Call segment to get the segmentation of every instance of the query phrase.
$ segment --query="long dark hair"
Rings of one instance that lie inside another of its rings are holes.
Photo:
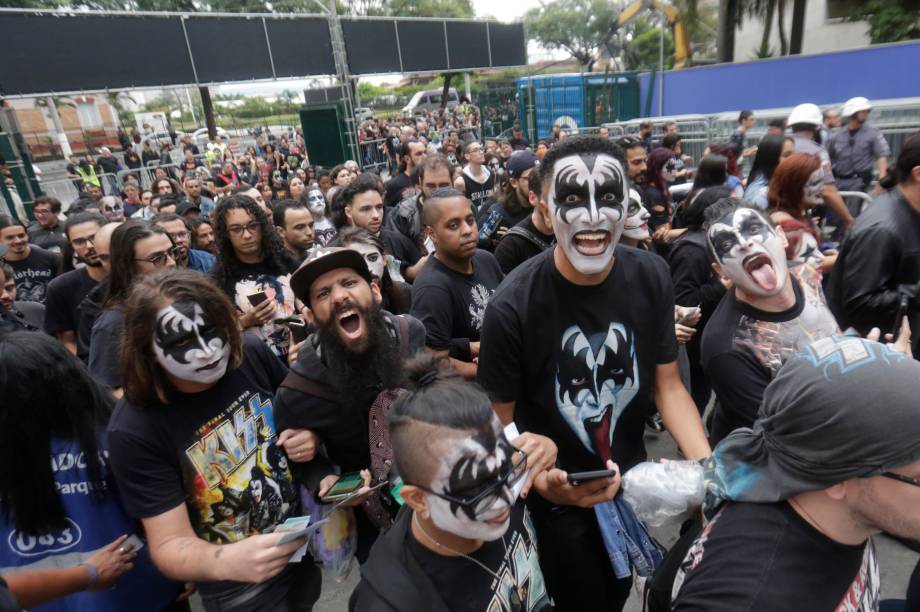
[[[384,301],[384,308],[394,314],[401,314],[408,313],[411,306],[411,294],[406,291],[401,291],[391,278],[388,267],[384,261],[384,270],[380,288]],[[338,234],[338,244],[344,248],[356,243],[373,247],[379,251],[382,257],[386,258],[387,251],[383,242],[379,237],[362,228],[351,226],[342,229]]]
[[[261,235],[261,252],[263,263],[275,275],[284,275],[290,273],[283,252],[283,246],[280,238],[263,211],[253,199],[241,194],[235,194],[221,200],[214,211],[215,224],[214,228],[218,251],[218,264],[214,273],[221,287],[232,295],[235,282],[241,276],[240,263],[231,242],[226,220],[229,211],[237,209],[244,210],[260,225]]]
[[[119,306],[126,298],[129,290],[136,276],[134,247],[139,240],[157,235],[169,236],[165,230],[158,226],[142,220],[130,220],[117,227],[112,233],[110,249],[111,270],[108,281],[108,290],[102,306],[103,310]]]
[[[656,187],[661,193],[662,197],[667,204],[666,208],[669,208],[671,203],[671,196],[668,188],[661,176],[661,171],[670,159],[677,157],[675,153],[671,150],[663,147],[659,147],[652,150],[647,161],[646,179],[645,184]]]
[[[169,392],[172,387],[157,360],[153,350],[153,339],[158,311],[168,303],[184,301],[192,301],[200,305],[210,321],[223,335],[230,349],[228,369],[235,369],[242,361],[242,336],[238,326],[235,308],[211,277],[201,272],[188,269],[168,269],[140,277],[132,288],[125,304],[124,340],[121,346],[120,359],[125,396],[134,404],[143,407],[167,403]]]
[[[106,494],[103,468],[97,436],[106,426],[114,404],[113,398],[95,382],[84,365],[55,339],[36,332],[14,332],[0,336],[0,386],[3,390],[3,404],[0,410],[0,461],[4,467],[0,472],[0,512],[21,531],[35,535],[66,526],[64,507],[56,488],[51,457],[51,438],[74,440],[82,454],[90,480],[91,494],[99,500]]]
[[[750,185],[758,176],[763,177],[768,183],[772,176],[774,171],[779,163],[784,143],[787,138],[781,135],[765,135],[758,144],[757,152],[752,163],[752,166],[747,178],[747,185]]]

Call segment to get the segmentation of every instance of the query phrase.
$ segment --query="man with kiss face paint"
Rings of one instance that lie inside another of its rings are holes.
[[[320,592],[321,575],[309,557],[296,565],[288,561],[305,540],[280,543],[281,534],[270,533],[279,523],[302,513],[290,471],[269,462],[279,444],[272,397],[287,370],[260,339],[240,333],[234,308],[225,294],[203,273],[177,268],[136,279],[125,305],[125,339],[121,357],[125,397],[115,408],[108,431],[112,464],[127,512],[142,522],[154,562],[164,574],[178,580],[197,583],[206,610],[311,610]],[[235,509],[230,517],[223,507]]]
[[[687,457],[701,459],[710,453],[697,410],[679,378],[674,324],[673,291],[666,263],[653,254],[619,244],[627,221],[629,184],[621,149],[611,142],[589,137],[573,137],[556,146],[545,156],[539,172],[557,245],[519,266],[504,281],[490,301],[483,325],[478,381],[489,394],[502,423],[515,422],[520,430],[547,436],[559,446],[558,465],[569,472],[600,470],[611,460],[625,471],[646,457],[643,439],[646,417],[653,413],[652,394],[665,424]],[[630,563],[614,568],[610,562],[621,542],[610,530],[609,498],[595,480],[576,485],[553,483],[528,500],[540,538],[541,558],[548,588],[559,610],[620,610],[629,596]]]
[[[713,446],[736,428],[752,426],[765,389],[784,362],[796,352],[816,340],[827,337],[837,332],[837,324],[827,305],[822,291],[820,274],[805,262],[789,270],[786,259],[786,238],[781,228],[773,228],[761,211],[732,198],[724,198],[706,209],[704,226],[715,272],[731,287],[707,323],[702,341],[701,354],[702,365],[718,399],[712,422],[710,440]]]
[[[317,187],[308,191],[306,195],[306,202],[314,221],[314,243],[318,246],[326,246],[334,241],[337,231],[329,216],[329,207],[322,190]]]
[[[360,612],[375,610],[500,610],[523,611],[548,610],[552,607],[538,560],[535,530],[520,495],[529,470],[537,470],[530,456],[507,438],[489,402],[488,396],[447,368],[440,368],[432,356],[422,356],[408,365],[412,390],[393,402],[387,418],[389,436],[402,485],[398,492],[405,502],[390,530],[379,538],[362,570],[362,580],[352,595],[349,610]],[[533,485],[539,490],[550,479],[565,479],[564,471],[539,471]],[[617,477],[602,481],[611,494],[618,484]]]

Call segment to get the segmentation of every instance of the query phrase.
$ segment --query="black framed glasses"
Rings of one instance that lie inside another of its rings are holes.
[[[167,258],[171,258],[175,261],[179,250],[177,247],[173,247],[162,252],[152,254],[146,258],[135,258],[135,261],[149,263],[158,268],[163,266],[167,263]]]
[[[77,238],[71,240],[72,246],[81,248],[84,247],[87,243],[91,243],[95,244],[95,235],[92,236]]]
[[[515,447],[511,447],[513,452],[520,454],[520,458],[514,463],[509,471],[484,488],[477,494],[468,498],[458,497],[436,492],[424,486],[417,485],[420,489],[463,508],[467,515],[473,520],[494,506],[496,502],[502,500],[502,488],[506,486],[512,488],[523,478],[526,473],[527,455],[525,451]]]
[[[885,477],[917,487],[920,487],[920,480],[892,472],[883,472],[881,476]]]
[[[261,227],[260,222],[254,221],[244,225],[233,225],[227,227],[228,232],[233,235],[240,236],[246,231],[253,235],[261,231]]]

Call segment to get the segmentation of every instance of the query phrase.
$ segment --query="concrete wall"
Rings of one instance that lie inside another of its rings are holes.
[[[822,53],[867,47],[871,43],[867,33],[868,25],[864,22],[847,22],[840,18],[828,18],[828,7],[838,0],[809,0],[806,7],[805,22],[805,35],[803,39],[803,53],[807,54]],[[746,17],[741,28],[736,31],[735,61],[756,60],[764,29],[763,22]],[[771,30],[770,45],[773,51],[773,57],[779,56],[780,46],[776,17],[774,14],[773,25]],[[786,0],[785,29],[787,40],[791,34],[792,10],[792,0]]]

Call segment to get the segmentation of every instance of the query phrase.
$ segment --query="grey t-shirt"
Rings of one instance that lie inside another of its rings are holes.
[[[117,388],[122,386],[121,374],[119,366],[120,345],[124,322],[124,314],[118,308],[110,308],[101,312],[93,325],[90,342],[89,361],[90,372],[97,381],[113,388]]]

